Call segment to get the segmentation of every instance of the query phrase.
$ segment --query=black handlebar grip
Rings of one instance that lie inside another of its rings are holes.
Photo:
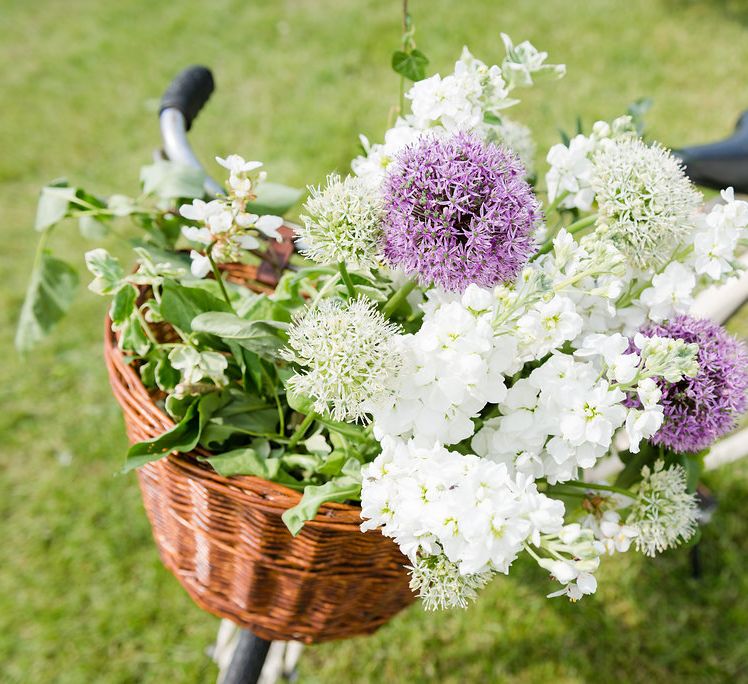
[[[183,70],[175,77],[162,96],[159,113],[168,108],[174,108],[180,111],[184,116],[187,130],[191,128],[192,122],[209,99],[214,89],[214,81],[212,73],[206,66],[192,66]]]

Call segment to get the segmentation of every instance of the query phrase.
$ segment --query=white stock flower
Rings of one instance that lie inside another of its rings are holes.
[[[595,148],[594,141],[581,134],[571,139],[568,146],[558,143],[550,148],[546,158],[550,168],[546,176],[546,183],[550,202],[554,202],[562,194],[567,193],[566,197],[560,201],[559,206],[565,208],[576,208],[586,212],[591,209],[594,198],[594,192],[591,186],[591,179],[593,168],[593,164],[590,157]]]
[[[382,203],[381,194],[363,179],[349,176],[342,180],[337,174],[330,174],[325,189],[310,187],[310,196],[303,208],[306,213],[301,215],[304,226],[296,229],[304,255],[319,263],[345,262],[353,268],[368,268],[378,265],[382,230]]]
[[[652,378],[644,378],[637,384],[637,395],[643,408],[630,408],[626,418],[625,429],[629,442],[629,452],[638,453],[641,440],[650,438],[659,430],[664,420],[664,408],[658,404],[662,394],[660,388]]]
[[[648,556],[654,556],[658,553],[688,540],[696,532],[698,509],[695,495],[687,492],[687,475],[683,467],[678,464],[665,469],[663,460],[658,460],[651,470],[647,465],[642,470],[642,480],[638,487],[637,497],[626,520],[626,524],[635,527],[638,533],[636,540],[636,549]]]
[[[315,308],[301,312],[290,326],[288,347],[284,353],[285,358],[297,363],[303,370],[290,379],[288,385],[292,391],[314,399],[314,411],[328,413],[336,420],[365,420],[365,403],[386,391],[385,381],[389,373],[396,373],[402,361],[393,342],[398,328],[387,321],[371,302],[362,298],[345,303],[338,300],[324,299]]]
[[[530,478],[510,478],[506,467],[470,454],[465,455],[449,451],[438,444],[429,447],[419,446],[416,442],[385,438],[382,442],[382,453],[363,470],[362,503],[363,530],[381,527],[383,534],[393,538],[414,564],[419,556],[444,555],[464,576],[492,571],[506,573],[526,542],[540,542],[543,535],[557,534],[563,526],[564,504],[539,493]]]
[[[649,316],[653,321],[660,322],[668,319],[675,314],[686,313],[693,302],[692,293],[696,284],[695,277],[693,271],[678,261],[673,261],[660,273],[653,277],[651,286],[643,291],[640,297],[641,302],[649,308]]]
[[[540,302],[532,308],[517,321],[518,334],[522,343],[521,352],[524,360],[539,359],[552,350],[558,348],[566,341],[574,339],[582,330],[583,320],[576,311],[572,300],[567,297],[557,295],[547,302]]]
[[[609,142],[601,147],[594,156],[591,184],[595,192],[601,221],[608,225],[607,237],[628,257],[632,264],[644,270],[664,264],[676,248],[688,238],[693,230],[694,214],[702,198],[686,176],[680,163],[664,148],[657,144],[649,146],[640,139],[627,137]]]
[[[735,250],[739,239],[745,236],[748,225],[748,202],[734,199],[734,192],[731,187],[721,192],[723,203],[715,205],[707,215],[701,216],[693,241],[694,248],[693,265],[697,274],[707,276],[716,282],[734,273],[733,263],[735,256]]]
[[[508,34],[500,33],[506,52],[506,56],[502,64],[502,73],[510,88],[532,86],[535,74],[548,74],[555,78],[562,78],[566,72],[566,65],[553,65],[544,63],[548,56],[548,52],[540,52],[528,41],[524,41],[515,46]]]
[[[421,328],[417,333],[398,337],[403,360],[402,372],[390,375],[391,393],[371,402],[370,409],[374,422],[374,434],[379,438],[385,435],[408,437],[414,436],[447,444],[456,443],[474,434],[473,419],[488,402],[496,403],[502,400],[506,392],[504,376],[518,371],[516,339],[509,335],[495,335],[492,320],[498,303],[490,291],[471,284],[460,297],[432,295],[424,306],[425,314]]]
[[[482,92],[480,81],[476,74],[467,69],[461,69],[459,73],[455,73],[443,78],[439,74],[415,83],[404,96],[411,101],[412,112],[417,128],[425,129],[435,124],[441,124],[448,130],[470,130],[480,124],[483,118],[483,113],[479,102]]]
[[[375,187],[380,185],[387,169],[401,150],[406,146],[417,141],[425,132],[415,127],[409,122],[401,118],[396,123],[394,127],[387,130],[382,144],[371,144],[365,136],[360,136],[361,143],[365,154],[357,157],[352,161],[351,166],[353,173]],[[434,135],[444,129],[431,128],[428,135]]]

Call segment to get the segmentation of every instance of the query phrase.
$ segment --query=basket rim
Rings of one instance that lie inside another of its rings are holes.
[[[268,499],[267,506],[275,510],[284,510],[298,503],[303,496],[300,492],[280,484],[256,476],[242,475],[227,477],[220,475],[208,465],[189,455],[193,453],[202,456],[211,454],[198,446],[193,452],[183,453],[172,452],[163,456],[179,468],[190,471],[191,475],[237,492],[245,493],[246,489],[274,494],[284,499],[283,505]],[[125,355],[119,347],[117,334],[113,327],[108,311],[104,319],[105,329],[104,355],[111,381],[115,382],[115,374],[121,375],[125,378],[129,393],[134,396],[138,403],[147,404],[150,410],[156,414],[167,430],[175,426],[174,421],[155,402],[143,384],[140,376],[126,360]],[[348,527],[354,523],[358,528],[362,522],[360,505],[331,502],[327,502],[321,505],[316,517],[304,524],[318,524]],[[150,465],[146,463],[138,469]],[[256,505],[256,497],[252,504]]]

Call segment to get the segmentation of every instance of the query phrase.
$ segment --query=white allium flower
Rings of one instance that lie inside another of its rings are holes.
[[[693,230],[695,210],[702,199],[686,176],[680,163],[664,148],[657,144],[649,146],[640,139],[624,138],[604,144],[594,156],[591,184],[595,193],[601,219],[608,227],[607,235],[635,266],[646,269],[665,263],[677,246],[685,241]]]
[[[435,556],[419,557],[415,564],[409,568],[411,578],[409,587],[414,591],[418,591],[420,597],[426,610],[440,610],[452,608],[466,608],[469,602],[477,598],[477,591],[481,590],[493,577],[493,573],[488,572],[469,574],[462,574],[457,565],[451,562],[443,555]]]
[[[300,215],[304,225],[297,230],[304,255],[319,263],[345,262],[353,268],[366,268],[378,265],[382,232],[382,203],[381,194],[362,178],[348,176],[343,180],[336,174],[330,174],[325,188],[310,188],[311,195],[304,205],[305,214]]]
[[[194,385],[207,378],[220,386],[227,384],[228,380],[225,374],[228,364],[227,358],[221,353],[209,351],[201,352],[188,345],[177,345],[171,349],[168,356],[171,366],[181,372],[181,382],[186,385]]]
[[[365,420],[365,403],[387,391],[385,383],[388,373],[396,372],[402,362],[393,341],[398,328],[385,319],[372,302],[361,298],[346,303],[330,299],[322,300],[314,309],[301,312],[289,329],[289,347],[284,354],[286,358],[297,363],[305,370],[289,379],[289,387],[295,392],[315,399],[314,410],[321,413],[330,413],[335,420]]]
[[[678,464],[665,469],[663,460],[658,460],[651,470],[647,465],[642,470],[643,479],[638,487],[637,497],[626,520],[626,524],[635,527],[638,533],[636,540],[636,548],[646,555],[654,557],[657,553],[676,546],[693,535],[697,527],[698,507],[695,495],[687,492],[687,475],[685,469]]]

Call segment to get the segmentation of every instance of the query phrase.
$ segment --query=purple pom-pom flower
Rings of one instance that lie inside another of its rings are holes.
[[[680,453],[694,453],[706,448],[733,429],[737,420],[748,408],[748,353],[743,343],[729,335],[725,329],[709,320],[697,319],[683,315],[663,324],[652,324],[641,331],[645,337],[656,336],[681,339],[688,343],[697,343],[699,348],[697,356],[700,371],[693,377],[685,377],[678,383],[669,383],[660,377],[657,381],[662,393],[661,403],[664,410],[664,424],[651,439],[654,444],[661,445]]]
[[[459,134],[448,138],[425,137],[400,151],[385,181],[384,254],[389,263],[417,276],[423,284],[435,284],[446,290],[462,292],[471,284],[487,287],[513,280],[536,248],[532,233],[542,216],[539,203],[528,183],[524,179],[525,171],[517,156],[508,149],[484,143],[472,135]]]

